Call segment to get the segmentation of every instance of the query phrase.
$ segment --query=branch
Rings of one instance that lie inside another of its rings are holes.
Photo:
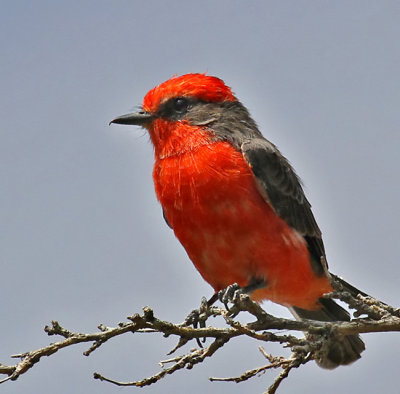
[[[88,356],[114,337],[128,333],[162,333],[166,337],[173,335],[178,338],[177,344],[168,354],[172,354],[192,340],[196,340],[200,346],[183,354],[160,362],[161,370],[152,376],[136,381],[121,382],[104,376],[98,372],[94,372],[94,378],[121,386],[130,386],[143,387],[157,382],[166,376],[184,368],[190,369],[213,355],[233,338],[243,336],[262,342],[275,342],[291,349],[292,354],[289,358],[271,356],[260,346],[260,351],[267,360],[268,364],[247,371],[237,377],[223,378],[211,377],[211,381],[230,381],[238,383],[260,375],[270,369],[282,369],[267,391],[268,394],[274,394],[282,381],[287,378],[291,370],[312,361],[325,341],[321,338],[328,338],[334,335],[344,335],[375,332],[400,331],[400,309],[390,306],[359,291],[340,278],[333,275],[334,292],[325,296],[343,301],[355,310],[354,314],[356,318],[349,322],[323,322],[308,320],[299,321],[275,317],[269,314],[257,303],[252,301],[248,295],[236,291],[232,299],[232,306],[228,309],[215,306],[208,306],[203,302],[199,310],[194,310],[182,323],[176,324],[155,318],[152,308],[143,307],[143,313],[129,316],[125,322],[119,323],[115,328],[102,325],[97,326],[99,331],[92,333],[73,332],[63,327],[56,321],[52,321],[51,325],[43,328],[49,336],[58,336],[62,339],[45,347],[10,356],[21,360],[16,365],[0,365],[0,374],[7,376],[0,383],[17,379],[32,368],[45,356],[50,356],[62,349],[80,343],[91,343],[83,355]],[[205,321],[211,317],[222,318],[225,323],[224,328],[205,327]],[[246,313],[256,320],[245,324],[234,319],[238,313]],[[279,334],[281,330],[314,334],[303,339],[291,334]],[[200,342],[202,338],[211,340],[208,346],[203,347]]]

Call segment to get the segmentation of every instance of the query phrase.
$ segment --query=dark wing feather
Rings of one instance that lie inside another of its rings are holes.
[[[246,160],[251,167],[260,190],[266,202],[270,204],[278,215],[303,236],[307,243],[310,254],[310,262],[315,272],[320,275],[327,275],[327,270],[324,247],[320,230],[311,211],[311,206],[305,196],[299,179],[291,166],[275,146],[263,137],[254,121],[250,116],[248,110],[238,101],[225,101],[221,103],[201,102],[193,103],[185,117],[190,124],[205,127],[209,130],[216,140],[229,141],[234,147],[242,152]]]
[[[163,211],[162,209],[163,217],[165,221],[169,228],[170,227],[172,230],[172,227],[170,223],[168,221],[166,217],[164,209]]]
[[[311,257],[311,262],[314,270],[317,274],[322,275],[326,273],[326,265],[325,252],[320,230],[311,211],[311,206],[304,194],[300,180],[287,160],[272,143],[263,138],[254,138],[245,142],[241,146],[242,152],[253,172],[261,193],[266,201],[271,204],[277,214],[304,237],[308,245]]]

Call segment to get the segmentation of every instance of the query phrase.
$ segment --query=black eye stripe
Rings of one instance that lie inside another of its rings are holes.
[[[187,110],[189,106],[189,101],[187,98],[183,97],[180,97],[173,99],[173,109],[177,112],[181,113]]]
[[[158,116],[165,118],[177,119],[181,119],[188,111],[197,101],[196,99],[189,97],[184,97],[178,96],[180,97],[174,97],[168,100],[161,105],[158,111]]]

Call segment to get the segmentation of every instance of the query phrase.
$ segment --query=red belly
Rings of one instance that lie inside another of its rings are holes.
[[[321,295],[332,290],[327,277],[317,277],[311,268],[307,246],[302,236],[288,226],[284,220],[277,216],[270,205],[266,202],[258,191],[252,172],[242,155],[225,141],[199,147],[195,152],[189,152],[155,161],[154,178],[157,196],[162,205],[166,218],[197,269],[206,281],[217,291],[222,289],[233,283],[246,286],[252,278],[262,278],[267,282],[267,286],[252,293],[252,298],[256,300],[267,299],[286,306],[296,306],[306,309],[313,309],[317,307],[316,302]]]

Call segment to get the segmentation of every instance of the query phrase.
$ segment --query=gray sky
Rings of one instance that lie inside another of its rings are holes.
[[[114,325],[147,304],[153,307],[159,317],[179,322],[212,291],[191,264],[181,246],[165,224],[154,195],[151,176],[153,155],[148,136],[140,129],[107,125],[109,120],[136,107],[150,88],[176,74],[203,72],[222,77],[251,112],[265,136],[278,145],[300,174],[323,234],[331,270],[372,295],[399,306],[399,189],[400,5],[398,1],[189,1],[6,1],[1,2],[0,25],[0,114],[2,119],[0,153],[0,251],[2,303],[0,362],[10,364],[9,355],[34,349],[56,339],[47,337],[41,328],[56,318],[67,328],[78,331],[95,331],[98,324]],[[0,387],[9,394],[32,392],[120,393],[135,390],[118,388],[92,379],[93,370],[120,380],[137,380],[158,371],[157,363],[175,343],[175,339],[136,335],[116,338],[87,358],[81,355],[86,346],[73,347],[44,360],[17,381]],[[369,393],[398,391],[397,367],[400,348],[399,334],[364,334],[367,347],[360,362],[328,372],[310,364],[292,373],[279,392]],[[208,382],[208,376],[231,376],[265,363],[252,341],[235,341],[202,366],[178,373],[143,391],[147,393],[185,392],[200,393],[260,393],[270,384],[276,373],[269,373],[241,385]],[[287,311],[265,302],[265,309],[287,317]],[[280,348],[266,344],[267,351],[280,355]]]

